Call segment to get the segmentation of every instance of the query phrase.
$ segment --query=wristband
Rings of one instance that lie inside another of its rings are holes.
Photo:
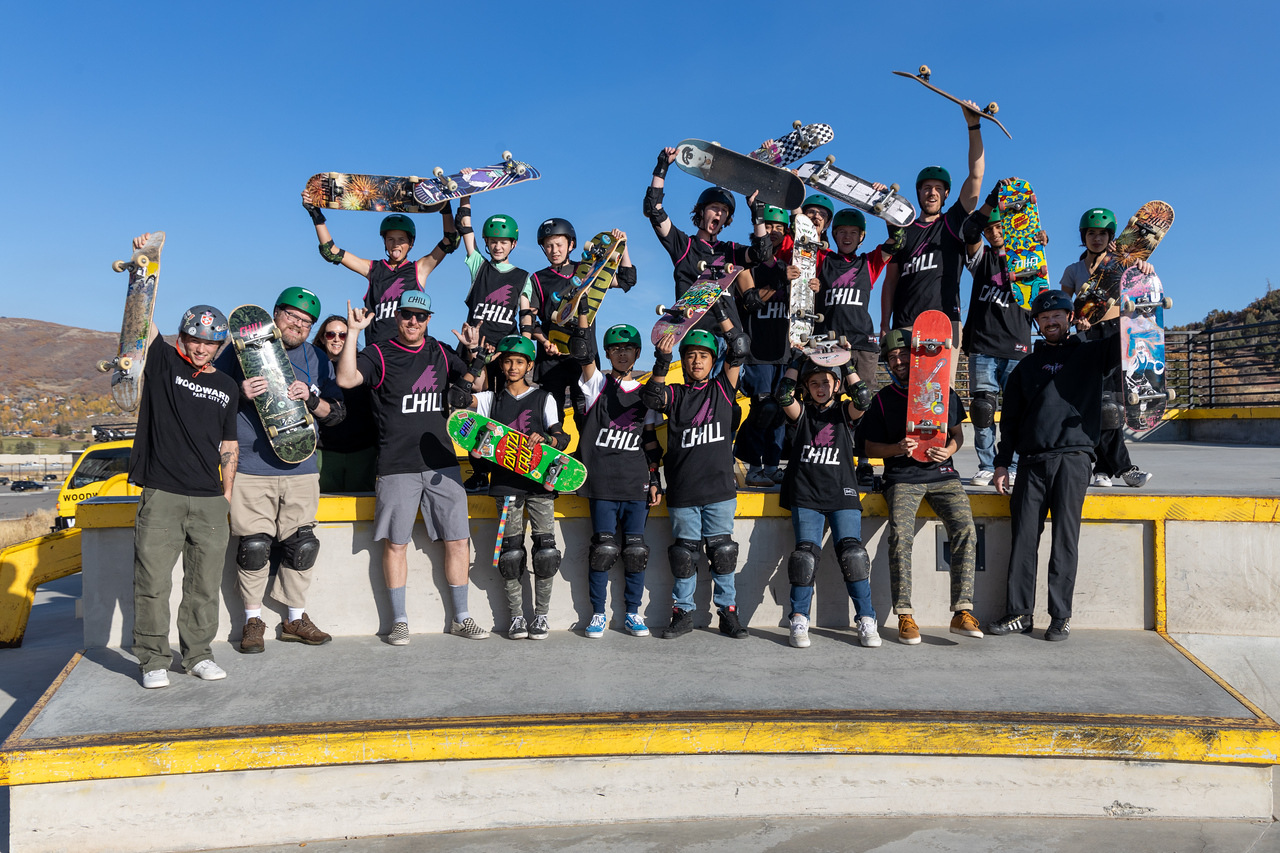
[[[310,412],[314,413],[318,408],[320,404],[320,396],[311,393],[304,402],[306,409]]]
[[[968,125],[968,129],[972,131],[980,129],[980,122],[970,125]]]
[[[655,354],[655,360],[652,372],[654,376],[660,376],[665,377],[670,369],[671,361],[671,354],[658,351]]]
[[[664,180],[669,168],[670,162],[665,148],[659,152],[656,165],[653,171],[653,176]]]
[[[313,224],[318,225],[326,223],[326,219],[321,209],[317,206],[304,202],[303,204],[304,208],[311,217]]]

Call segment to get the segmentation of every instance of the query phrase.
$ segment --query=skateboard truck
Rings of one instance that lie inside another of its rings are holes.
[[[433,175],[437,181],[446,192],[453,192],[457,190],[457,183],[451,178],[446,178],[444,170],[438,166],[433,169]]]
[[[471,455],[477,458],[491,458],[495,455],[494,438],[501,438],[501,428],[493,424],[487,424],[478,438],[474,449],[472,450]]]
[[[508,150],[502,151],[502,158],[508,173],[513,173],[517,175],[524,175],[527,169],[526,165],[521,162],[513,160],[512,153]]]
[[[554,491],[556,481],[565,466],[565,462],[563,457],[557,457],[548,467],[545,472],[543,486],[546,491]]]

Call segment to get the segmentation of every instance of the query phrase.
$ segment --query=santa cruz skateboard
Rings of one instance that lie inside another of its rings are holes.
[[[893,71],[895,75],[918,81],[927,88],[959,105],[965,106],[964,102],[955,96],[935,86],[930,82],[931,70],[927,65],[921,65],[915,75],[909,72]],[[999,110],[998,104],[993,101],[977,112],[979,116],[996,124],[1008,138],[1012,139],[1011,135],[1001,122],[995,117]]]
[[[477,169],[463,169],[457,174],[445,176],[441,168],[434,169],[435,177],[370,175],[332,172],[314,174],[308,180],[303,194],[309,203],[332,209],[359,211],[421,213],[438,211],[447,200],[486,191],[540,177],[539,172],[527,164],[511,160],[509,152],[504,152],[504,163]]]
[[[1049,287],[1047,266],[1043,247],[1049,240],[1042,229],[1035,192],[1025,180],[1013,178],[999,190],[998,201],[1003,242],[1003,254],[1014,300],[1023,309],[1029,310],[1033,299],[1043,290]]]
[[[945,446],[948,440],[948,407],[950,392],[950,363],[955,354],[952,348],[952,324],[947,315],[941,311],[929,310],[918,315],[912,328],[910,352],[910,367],[907,392],[908,398],[906,433],[918,442],[911,455],[917,461],[928,462],[927,451],[930,447]]]
[[[834,166],[834,156],[828,156],[825,161],[812,161],[799,166],[798,175],[807,185],[844,202],[870,215],[880,218],[897,227],[907,227],[915,221],[917,213],[913,205],[898,193],[899,185],[894,183],[884,190],[877,189],[876,185]]]
[[[831,126],[826,124],[816,124],[804,125],[797,119],[793,124],[793,131],[777,139],[765,140],[758,148],[746,156],[779,167],[785,167],[797,161],[817,147],[834,140],[834,132]]]
[[[543,443],[532,443],[527,435],[499,422],[471,411],[454,411],[447,421],[447,431],[454,440],[474,458],[483,459],[539,483],[548,491],[572,492],[582,486],[587,477],[587,469],[580,461]]]
[[[822,321],[823,315],[815,313],[815,294],[807,283],[816,276],[819,250],[825,247],[820,241],[818,232],[810,219],[802,213],[793,216],[794,242],[792,253],[792,263],[800,269],[800,275],[791,282],[789,310],[789,337],[794,345],[803,345],[810,339],[815,323]]]
[[[314,419],[302,400],[292,400],[287,397],[288,388],[295,380],[295,374],[280,339],[280,333],[269,313],[258,305],[245,305],[234,309],[229,318],[231,340],[245,378],[266,377],[268,390],[252,399],[273,450],[282,461],[295,464],[304,461],[314,453],[317,441]]]
[[[100,372],[114,371],[111,380],[111,394],[116,405],[125,412],[134,412],[140,404],[146,349],[150,335],[159,273],[161,252],[165,239],[164,231],[152,232],[146,244],[140,249],[135,249],[129,261],[117,260],[112,263],[112,269],[117,272],[128,270],[129,278],[117,355],[109,360],[100,361],[97,366]]]
[[[1121,279],[1120,343],[1125,389],[1126,422],[1129,427],[1137,431],[1149,430],[1159,423],[1167,405],[1174,395],[1166,384],[1163,311],[1172,307],[1172,301],[1164,295],[1161,281],[1155,274],[1145,275],[1136,266],[1125,269]]]
[[[715,143],[696,139],[687,139],[678,144],[675,164],[682,170],[703,180],[747,196],[759,190],[758,201],[788,210],[798,209],[804,198],[804,185],[796,176],[787,171],[724,148]]]
[[[569,340],[563,328],[576,324],[580,302],[586,300],[588,324],[593,323],[604,296],[612,285],[626,246],[625,239],[615,241],[611,233],[601,232],[583,245],[581,261],[574,271],[575,289],[565,296],[552,314],[551,319],[554,326],[548,332],[548,338],[563,351],[567,351]]]
[[[1175,210],[1165,202],[1156,200],[1146,203],[1132,216],[1116,239],[1112,258],[1098,268],[1079,290],[1075,298],[1076,314],[1093,324],[1097,322],[1120,300],[1120,281],[1125,268],[1141,260],[1147,260],[1173,224]]]
[[[695,326],[715,303],[731,286],[739,271],[734,265],[718,266],[707,266],[705,260],[702,264],[702,272],[699,276],[673,306],[658,305],[656,310],[660,318],[655,324],[651,333],[651,342],[655,344],[667,334],[674,334],[676,347],[689,330]]]

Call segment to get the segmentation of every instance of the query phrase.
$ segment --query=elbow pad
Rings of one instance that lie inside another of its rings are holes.
[[[655,226],[660,224],[668,218],[665,210],[661,207],[664,196],[664,189],[651,186],[647,189],[644,202],[644,214]]]
[[[779,382],[777,391],[775,396],[779,404],[785,407],[792,405],[795,401],[795,391],[797,383],[796,379],[785,377]]]
[[[335,426],[342,422],[345,418],[347,413],[345,402],[328,398],[323,398],[329,403],[330,411],[326,417],[318,419],[323,426],[330,427]]]
[[[643,388],[641,394],[641,400],[647,408],[657,411],[666,412],[666,388],[665,383],[656,383],[651,380]]]
[[[452,254],[460,246],[461,238],[460,232],[445,232],[442,238],[436,246],[446,255]]]
[[[731,366],[741,365],[750,356],[750,336],[735,328],[725,331],[725,338],[728,345],[728,352],[725,358],[725,363]]]
[[[756,264],[763,264],[773,259],[774,253],[772,241],[768,234],[759,236],[752,234],[748,256],[753,259]]]
[[[470,407],[473,395],[472,390],[472,385],[471,381],[461,380],[448,388],[448,402],[451,408],[458,409],[465,409]]]
[[[570,355],[579,365],[585,365],[593,363],[593,359],[588,341],[586,337],[588,330],[584,329],[575,329],[569,337],[568,346]]]
[[[334,242],[330,240],[319,245],[319,251],[322,258],[327,261],[335,265],[340,263],[345,254],[345,250],[341,249],[334,250]]]
[[[628,267],[619,267],[616,274],[614,286],[621,288],[624,292],[628,292],[637,282],[637,272],[634,266]]]
[[[861,379],[854,384],[850,390],[851,402],[858,411],[868,411],[872,400],[870,389],[867,383]]]

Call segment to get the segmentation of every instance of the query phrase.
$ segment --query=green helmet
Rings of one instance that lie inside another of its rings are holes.
[[[295,286],[285,289],[278,297],[275,304],[276,310],[283,306],[295,308],[302,311],[310,316],[313,322],[321,316],[321,303],[318,297],[312,292],[304,288]]]
[[[887,360],[888,355],[892,350],[910,347],[910,330],[894,329],[886,333],[881,340],[881,356],[883,360]]]
[[[695,329],[688,332],[680,343],[679,350],[682,356],[688,348],[699,347],[710,350],[713,355],[718,352],[718,346],[715,337],[709,332],[699,329]]]
[[[916,185],[917,194],[922,184],[928,180],[937,180],[943,183],[946,191],[949,192],[951,188],[951,178],[949,172],[944,168],[940,166],[928,166],[921,170],[917,176]]]
[[[405,231],[409,235],[412,240],[416,240],[416,227],[412,219],[406,215],[397,213],[389,215],[383,219],[380,228],[380,235],[385,236],[388,231],[395,230]]]
[[[865,234],[867,229],[865,216],[860,211],[851,208],[847,208],[839,211],[834,217],[831,224],[832,233],[838,228],[844,226],[853,226],[858,228]]]
[[[1001,216],[998,208],[993,208],[987,219],[986,228],[993,224],[1001,223]]]
[[[825,195],[815,193],[805,198],[801,206],[802,210],[809,207],[814,206],[825,209],[829,222],[834,216],[835,210],[833,202]]]
[[[511,353],[524,356],[532,363],[536,357],[536,351],[534,343],[521,335],[508,335],[501,340],[496,348],[498,353]]]
[[[780,223],[786,225],[790,225],[790,213],[784,209],[771,205],[765,205],[763,212],[763,218],[765,222],[771,222]]]
[[[606,330],[603,339],[603,344],[606,349],[610,346],[617,345],[626,345],[641,348],[641,340],[639,331],[634,327],[627,324],[617,324]]]
[[[518,240],[518,226],[513,217],[499,214],[491,216],[485,221],[482,231],[482,238],[506,238],[514,241]]]
[[[1091,228],[1105,229],[1114,237],[1116,230],[1116,219],[1114,214],[1111,210],[1103,208],[1095,208],[1087,211],[1082,215],[1079,226],[1082,236],[1084,231]]]

